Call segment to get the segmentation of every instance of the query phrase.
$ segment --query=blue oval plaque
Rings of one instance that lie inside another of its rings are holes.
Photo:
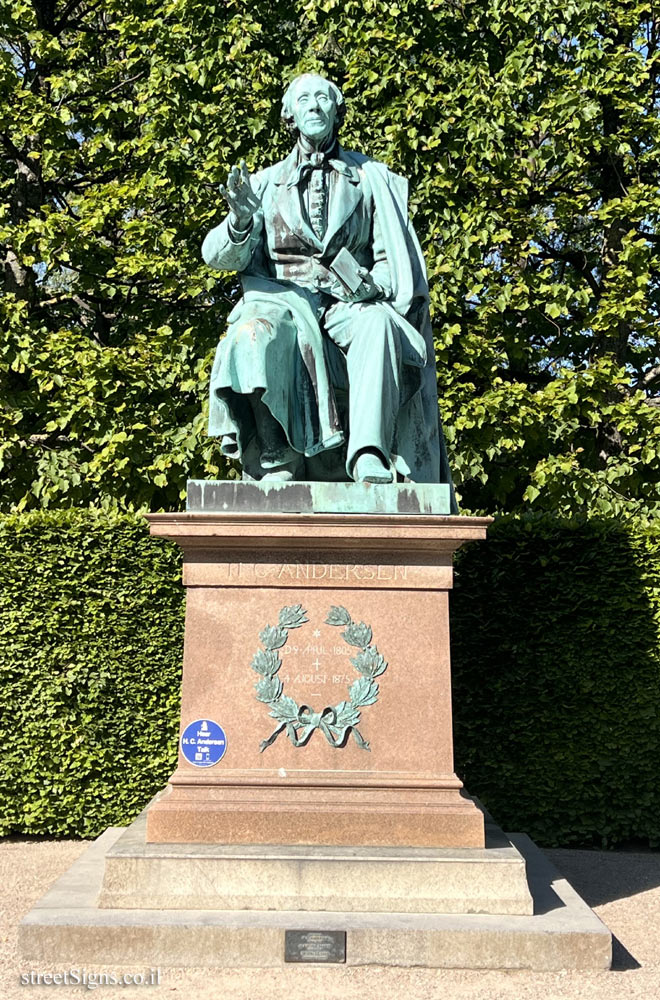
[[[211,720],[199,719],[189,724],[185,729],[181,737],[181,747],[183,755],[188,762],[198,767],[209,767],[219,762],[226,752],[227,742],[225,733],[221,726]]]

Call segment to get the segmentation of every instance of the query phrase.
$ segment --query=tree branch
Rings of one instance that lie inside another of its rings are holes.
[[[660,363],[645,373],[635,382],[634,387],[638,389],[643,389],[648,387],[655,381],[660,379]]]
[[[85,2],[85,0],[70,0],[63,10],[53,28],[53,33],[57,35],[66,27],[66,23],[73,12]],[[90,5],[84,13],[90,13],[96,10],[102,4],[102,0],[97,3]]]
[[[120,89],[124,86],[136,81],[143,77],[148,73],[146,69],[139,72],[133,76],[121,82],[107,91],[105,95],[106,97],[114,93]]]
[[[569,264],[582,275],[589,285],[597,300],[601,297],[601,288],[594,276],[585,253],[581,253],[574,251],[560,251],[538,237],[534,239],[546,252],[545,256]]]

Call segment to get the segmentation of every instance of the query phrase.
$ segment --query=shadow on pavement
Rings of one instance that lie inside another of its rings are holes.
[[[612,934],[612,971],[629,971],[635,969],[641,968],[640,964],[625,947],[617,937]]]
[[[651,853],[637,854],[625,852],[610,852],[579,850],[545,849],[545,854],[591,907],[636,895],[660,887],[660,854]]]

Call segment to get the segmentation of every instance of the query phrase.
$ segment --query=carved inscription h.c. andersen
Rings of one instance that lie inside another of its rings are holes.
[[[452,570],[449,558],[440,553],[430,561],[425,559],[401,565],[384,561],[379,563],[358,563],[327,558],[325,553],[315,553],[316,561],[292,560],[279,551],[264,551],[259,560],[242,561],[232,553],[207,553],[200,559],[192,552],[184,564],[184,583],[190,586],[261,587],[327,589],[429,589],[446,590],[452,587]]]
[[[318,563],[226,563],[226,572],[229,580],[253,578],[260,581],[265,579],[299,581],[309,580],[313,581],[322,580],[337,582],[357,581],[366,583],[392,581],[406,581],[408,573],[408,566],[373,564],[319,564]]]

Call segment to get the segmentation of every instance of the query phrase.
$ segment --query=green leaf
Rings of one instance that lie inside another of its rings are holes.
[[[387,669],[387,663],[375,647],[369,647],[358,654],[350,660],[355,669],[366,677],[372,678],[380,675]]]
[[[258,700],[267,703],[272,702],[279,698],[282,692],[282,682],[275,676],[264,677],[256,683],[255,687]]]
[[[262,644],[267,650],[273,650],[281,647],[287,642],[288,635],[285,629],[278,627],[267,626],[260,632],[259,637]]]
[[[352,645],[360,647],[364,649],[370,644],[372,637],[372,628],[364,623],[351,623],[346,627],[345,631],[341,633],[346,642]]]
[[[379,692],[379,685],[374,681],[366,677],[359,677],[349,688],[350,701],[356,706],[365,706],[373,704],[377,701]]]
[[[351,624],[351,618],[349,613],[344,607],[338,606],[332,606],[327,616],[326,621],[327,624],[338,626]]]
[[[342,728],[352,726],[356,726],[360,721],[361,715],[356,706],[351,702],[343,701],[336,706],[334,710],[336,714],[336,728]]]
[[[258,673],[267,676],[272,676],[277,673],[281,665],[281,661],[277,653],[272,649],[266,650],[258,650],[254,656],[251,663],[252,668]]]
[[[271,706],[270,716],[282,722],[298,722],[299,705],[289,696],[284,695]]]
[[[280,628],[298,628],[308,621],[306,614],[301,605],[300,604],[288,607],[284,607],[280,612],[279,617],[279,624]]]

